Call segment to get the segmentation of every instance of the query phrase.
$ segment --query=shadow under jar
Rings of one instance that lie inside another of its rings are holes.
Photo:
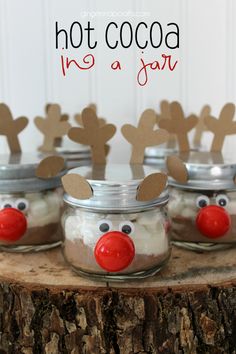
[[[172,222],[171,235],[172,240],[175,245],[189,249],[207,251],[228,248],[236,245],[236,187],[235,183],[236,169],[236,162],[232,157],[224,156],[220,153],[196,152],[190,152],[192,153],[179,155],[186,165],[188,172],[188,180],[185,184],[176,182],[173,178],[169,178],[170,192],[170,200],[168,205],[169,213]]]
[[[169,258],[170,254],[169,235],[169,220],[167,215],[166,206],[168,199],[168,193],[166,188],[158,198],[147,202],[136,201],[137,188],[144,177],[156,171],[150,167],[145,166],[115,165],[110,164],[106,166],[80,167],[69,172],[79,174],[86,178],[93,191],[93,195],[90,199],[84,200],[75,199],[65,193],[64,200],[66,205],[62,222],[64,231],[63,254],[68,264],[79,274],[93,279],[119,281],[143,278],[153,275],[159,271]]]
[[[46,180],[40,179],[35,176],[35,172],[40,160],[37,153],[32,154],[28,153],[23,153],[19,154],[10,154],[0,155],[0,250],[11,252],[25,252],[46,250],[60,245],[62,240],[62,231],[60,222],[63,205],[63,191],[61,187],[61,183],[60,176]]]

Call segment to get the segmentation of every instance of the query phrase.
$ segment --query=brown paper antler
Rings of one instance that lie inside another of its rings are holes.
[[[81,126],[83,126],[82,115],[83,114],[76,114],[75,117],[74,116],[76,122]],[[105,125],[106,123],[106,119],[104,118],[98,117],[99,126],[101,127]],[[92,104],[88,105],[89,106],[85,108],[91,108],[97,115],[97,108],[96,104],[90,103]],[[107,143],[105,146],[105,154],[107,157],[110,151],[110,147]]]
[[[55,139],[54,142],[54,147],[61,147],[62,143],[62,137],[59,137]],[[69,115],[65,113],[63,114],[61,114],[61,121],[64,121],[68,122],[69,120]],[[48,113],[48,111],[51,105],[52,105],[51,103],[47,103],[45,106],[45,112]]]
[[[233,121],[235,110],[235,105],[232,103],[228,103],[226,104],[225,104],[221,111],[218,119],[212,116],[208,116],[204,119],[206,127],[214,134],[214,138],[211,147],[211,151],[221,151],[226,135],[229,135],[236,134],[236,122]]]
[[[70,128],[70,124],[66,121],[62,121],[62,119],[60,107],[58,104],[51,104],[48,109],[46,118],[38,117],[34,118],[34,122],[36,126],[44,136],[44,138],[43,145],[39,147],[39,150],[46,152],[51,152],[55,150],[55,139],[63,136],[67,134],[67,133]]]
[[[153,130],[156,123],[156,113],[150,109],[146,109],[142,114],[137,127],[127,124],[124,125],[121,130],[124,137],[132,146],[132,154],[131,158],[130,163],[143,163],[145,148],[151,146],[159,145],[167,141],[169,136],[168,132],[162,129]]]
[[[75,121],[81,126],[83,126],[82,115],[83,114],[76,114],[74,117]],[[97,108],[96,104],[90,103],[92,104],[90,104],[85,108],[91,108],[97,115]],[[98,117],[99,126],[101,127],[105,125],[106,123],[106,119]]]
[[[211,109],[209,105],[205,105],[201,110],[198,122],[195,128],[195,131],[193,141],[194,146],[196,147],[200,146],[203,133],[203,132],[208,130],[206,126],[204,121],[205,117],[210,115],[210,113]]]
[[[111,124],[107,124],[100,126],[97,116],[94,110],[90,108],[85,108],[82,112],[83,128],[74,127],[70,129],[68,135],[70,139],[74,141],[86,145],[90,145],[92,152],[92,159],[93,163],[103,164],[106,162],[105,155],[106,157],[106,152],[105,148],[106,142],[112,138],[116,131],[116,127]]]
[[[160,103],[160,114],[157,114],[157,124],[159,124],[159,121],[163,119],[171,119],[170,103],[168,101],[164,100],[163,99]],[[172,149],[174,149],[176,146],[176,138],[175,134],[170,134],[169,137],[169,139],[167,143],[167,148]]]
[[[21,150],[20,143],[18,137],[19,133],[28,125],[28,119],[25,117],[20,117],[14,120],[12,116],[11,112],[8,106],[2,103],[1,105],[0,103],[0,135],[4,135],[6,136],[10,151],[13,153],[17,153],[22,151]]]
[[[170,105],[171,119],[161,119],[159,122],[159,126],[164,129],[165,129],[171,134],[176,134],[179,147],[180,152],[181,151],[187,151],[190,149],[188,137],[188,133],[195,127],[198,121],[198,119],[195,115],[191,115],[187,118],[185,118],[181,105],[177,102],[172,102]]]

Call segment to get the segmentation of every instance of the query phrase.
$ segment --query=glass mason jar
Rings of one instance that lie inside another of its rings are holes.
[[[63,254],[68,263],[78,274],[97,279],[118,281],[143,278],[157,273],[167,261],[170,255],[169,235],[169,221],[166,208],[168,200],[168,193],[166,187],[158,198],[147,202],[136,201],[137,188],[144,177],[157,171],[147,166],[138,166],[138,171],[134,171],[134,166],[126,165],[109,165],[105,166],[81,167],[69,171],[69,173],[78,174],[86,178],[93,191],[93,195],[90,199],[82,200],[75,199],[66,193],[64,199],[66,206],[62,221],[64,231]]]
[[[236,245],[236,186],[234,181],[236,173],[236,162],[232,159],[219,153],[213,153],[201,152],[195,153],[191,153],[180,156],[184,162],[188,172],[188,181],[185,183],[179,183],[172,178],[169,179],[170,189],[170,199],[168,207],[169,213],[172,223],[171,236],[174,244],[181,247],[198,250],[213,250],[227,248]]]
[[[60,222],[63,205],[63,191],[61,187],[61,183],[60,176],[46,180],[40,179],[35,176],[35,171],[40,160],[37,154],[33,154],[21,153],[23,154],[4,155],[0,155],[0,251],[19,252],[39,251],[52,248],[61,244],[62,238],[62,232]]]

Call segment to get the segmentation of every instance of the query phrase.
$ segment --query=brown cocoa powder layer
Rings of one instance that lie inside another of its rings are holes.
[[[0,245],[8,246],[19,245],[39,245],[50,244],[62,240],[62,228],[60,224],[61,223],[52,223],[41,227],[37,227],[29,228],[21,239],[15,242],[8,243],[6,242],[0,241]]]
[[[229,231],[223,236],[219,238],[215,239],[209,238],[201,234],[198,230],[195,224],[195,220],[193,220],[179,216],[172,218],[171,239],[177,241],[189,242],[216,243],[236,243],[236,216],[231,216],[231,227]]]
[[[80,239],[73,241],[66,239],[63,244],[63,253],[66,261],[79,270],[81,269],[82,271],[99,274],[109,274],[109,273],[101,269],[97,263],[94,256],[93,249],[85,244]],[[125,274],[137,272],[146,270],[151,269],[163,263],[169,256],[169,250],[161,255],[146,255],[136,254],[131,264],[123,271],[118,272],[117,274]],[[110,274],[115,274],[114,272]]]

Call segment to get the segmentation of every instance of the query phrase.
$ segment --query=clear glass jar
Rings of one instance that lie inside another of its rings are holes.
[[[60,176],[45,181],[35,177],[35,170],[40,160],[37,154],[28,154],[27,153],[14,155],[0,155],[0,250],[12,252],[24,252],[46,250],[60,245],[62,240],[62,231],[60,222],[63,206],[63,192],[61,185]]]
[[[150,167],[144,166],[144,175],[136,175],[132,177],[130,165],[107,165],[105,174],[101,173],[101,166],[97,172],[95,167],[82,167],[69,171],[86,177],[93,190],[93,197],[87,200],[77,200],[66,194],[64,198],[66,205],[62,221],[64,232],[63,253],[68,264],[79,274],[96,279],[118,281],[143,278],[153,275],[159,271],[169,258],[170,254],[169,233],[170,224],[167,214],[166,205],[168,201],[168,194],[166,188],[158,198],[147,202],[140,202],[136,200],[137,188],[145,176],[156,171]]]
[[[171,237],[174,244],[178,246],[190,249],[211,251],[212,250],[228,248],[236,245],[236,186],[234,182],[234,178],[236,174],[236,164],[229,157],[214,153],[206,153],[190,153],[184,156],[183,160],[188,172],[188,181],[185,183],[179,183],[170,178],[170,200],[168,206],[169,213],[172,225],[171,232]]]

